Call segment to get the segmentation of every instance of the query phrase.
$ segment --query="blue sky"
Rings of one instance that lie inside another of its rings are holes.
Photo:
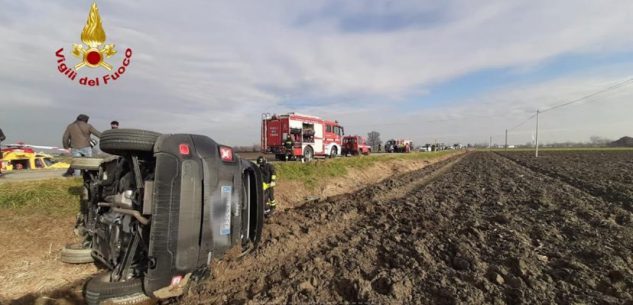
[[[428,93],[424,95],[411,97],[408,102],[411,107],[420,108],[438,105],[443,106],[453,103],[459,103],[463,99],[499,89],[500,87],[521,86],[542,82],[579,73],[596,68],[621,64],[633,64],[633,52],[626,51],[603,54],[564,54],[544,61],[526,70],[518,70],[510,67],[483,69],[431,86]]]
[[[20,2],[0,0],[0,54],[0,109],[0,126],[12,142],[22,141],[45,145],[58,145],[64,128],[80,112],[90,114],[92,123],[99,129],[106,129],[110,120],[117,119],[123,126],[169,132],[192,132],[206,134],[222,142],[234,145],[254,144],[259,140],[259,120],[261,113],[302,112],[339,120],[349,132],[365,134],[375,128],[384,138],[406,137],[422,143],[436,140],[467,143],[486,142],[491,135],[498,137],[504,129],[526,118],[537,108],[546,107],[596,91],[633,75],[633,22],[630,16],[632,1],[548,1],[392,1],[388,0],[268,1],[190,1],[185,4],[168,1],[97,1],[109,43],[114,43],[120,52],[109,60],[119,66],[126,47],[134,49],[131,66],[120,80],[99,88],[85,88],[64,78],[57,70],[55,51],[63,46],[69,65],[78,62],[69,52],[73,43],[78,43],[92,1],[65,1],[57,0]],[[633,134],[633,123],[626,114],[633,112],[633,89],[627,87],[592,101],[549,114],[543,118],[544,141],[586,140],[593,135],[615,138]],[[528,124],[512,133],[511,141],[517,144],[531,141],[532,125]],[[81,70],[82,75],[98,77],[106,70]]]

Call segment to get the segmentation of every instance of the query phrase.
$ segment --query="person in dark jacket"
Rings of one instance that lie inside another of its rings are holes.
[[[0,145],[5,139],[6,141],[6,137],[1,128],[0,131]],[[0,159],[4,158],[3,157],[3,154],[0,148]],[[2,176],[1,169],[2,171],[2,164],[0,164],[0,176]],[[1,149],[1,144],[0,147]]]
[[[291,135],[288,135],[286,139],[283,144],[286,150],[285,158],[287,162],[293,155],[294,142]]]
[[[274,197],[274,188],[276,184],[276,172],[274,166],[266,161],[266,160],[263,156],[257,157],[257,163],[260,168],[262,175],[263,182],[264,196],[265,207],[264,214],[267,215],[271,214],[275,210],[276,206],[276,201]]]
[[[80,114],[74,122],[68,125],[63,135],[62,144],[65,149],[71,149],[71,153],[73,157],[92,157],[92,153],[91,136],[93,135],[99,138],[102,134],[88,123],[89,117],[84,114]],[[72,176],[75,170],[70,167],[64,176]]]

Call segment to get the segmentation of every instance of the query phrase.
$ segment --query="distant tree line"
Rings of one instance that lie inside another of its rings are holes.
[[[539,146],[546,147],[562,148],[567,147],[603,147],[610,146],[614,141],[605,137],[595,136],[591,136],[588,142],[577,142],[569,141],[549,143],[543,143]],[[517,147],[534,147],[535,144],[532,142],[528,142],[524,145],[520,145]]]
[[[260,152],[261,150],[261,146],[258,144],[252,144],[254,145],[246,146],[234,146],[233,148],[235,152]]]

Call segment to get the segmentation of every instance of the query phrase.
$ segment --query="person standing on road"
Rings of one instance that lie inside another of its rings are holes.
[[[274,188],[276,184],[276,172],[274,166],[266,161],[266,160],[263,156],[257,157],[257,163],[260,168],[262,175],[264,194],[265,207],[264,214],[267,215],[271,214],[276,208],[276,201],[274,197]]]
[[[111,127],[111,129],[118,129],[119,127],[119,122],[115,120],[110,123]]]
[[[1,128],[0,130],[0,160],[2,159],[3,159],[3,154],[1,150],[1,142],[2,142],[7,139],[3,132]],[[0,178],[2,175],[2,167],[1,160],[0,163]]]
[[[88,123],[89,118],[90,117],[84,114],[80,114],[74,122],[68,125],[63,135],[62,141],[64,149],[71,149],[71,153],[73,157],[92,157],[91,134],[99,138],[101,137],[101,133]],[[67,177],[73,175],[75,169],[69,168],[67,172],[62,175]]]

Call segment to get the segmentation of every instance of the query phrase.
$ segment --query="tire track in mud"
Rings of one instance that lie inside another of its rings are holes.
[[[319,284],[315,278],[308,278],[298,284],[288,277],[295,268],[310,268],[312,264],[323,265],[332,263],[322,259],[324,253],[329,253],[343,246],[347,248],[358,244],[361,240],[356,233],[372,222],[372,216],[376,213],[375,209],[403,197],[415,189],[429,183],[446,172],[450,168],[465,156],[459,155],[415,171],[392,177],[354,193],[335,196],[321,201],[308,203],[291,210],[276,214],[266,223],[263,238],[263,243],[254,255],[235,262],[219,261],[214,266],[214,278],[196,294],[189,297],[185,303],[207,304],[214,303],[225,303],[230,300],[238,304],[253,298],[268,303],[285,303],[288,296],[263,293],[271,288],[285,286],[286,282],[295,283],[288,289],[303,291],[300,286],[310,291]],[[247,283],[249,287],[235,287],[235,281]]]

